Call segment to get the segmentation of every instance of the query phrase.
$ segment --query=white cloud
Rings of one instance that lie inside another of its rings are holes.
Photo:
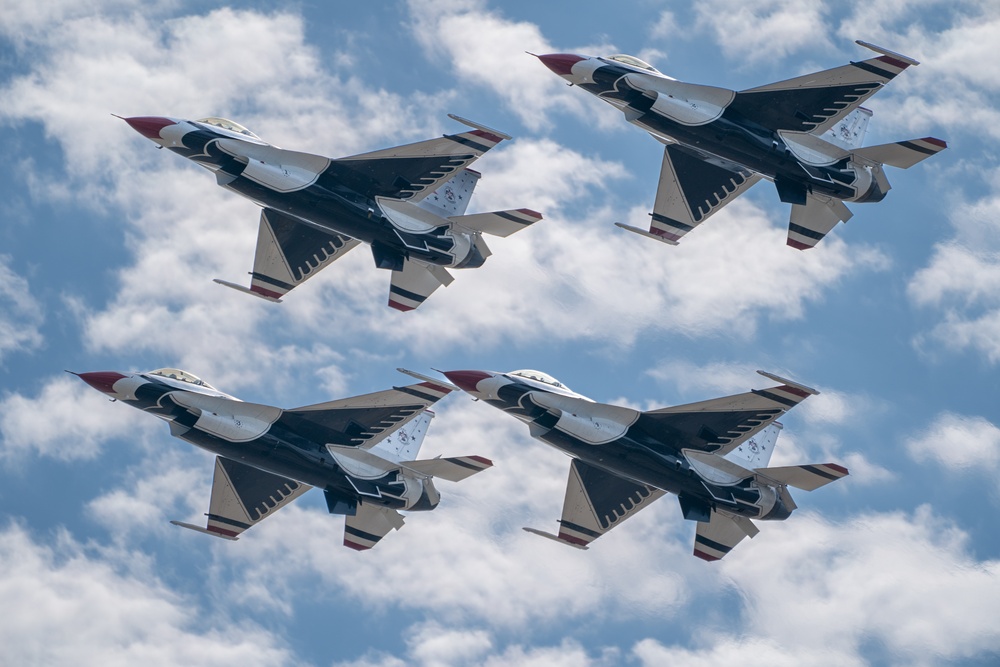
[[[0,253],[0,363],[5,356],[15,352],[35,350],[43,343],[43,337],[39,329],[44,319],[44,313],[42,307],[31,295],[28,281],[18,274],[10,267],[11,257]]]
[[[109,438],[131,435],[137,438],[143,435],[142,429],[150,425],[135,412],[120,405],[110,406],[108,399],[82,382],[67,375],[49,379],[35,397],[28,397],[18,393],[9,394],[0,399],[0,459],[8,463],[17,463],[30,453],[66,461],[95,458],[101,451],[102,445]]]
[[[93,553],[64,532],[50,545],[36,543],[24,528],[10,524],[0,532],[0,596],[5,602],[5,620],[0,626],[0,663],[14,665],[38,664],[113,667],[117,666],[194,664],[203,665],[296,665],[284,643],[265,629],[242,620],[228,621],[202,614],[194,600],[184,598],[163,586],[138,554]]]
[[[742,61],[781,60],[792,54],[805,49],[813,49],[829,47],[829,34],[825,27],[827,8],[819,3],[804,3],[793,0],[764,0],[748,4],[739,0],[712,0],[696,4],[697,25],[710,31],[728,58]]]
[[[982,417],[961,415],[949,412],[945,412],[938,415],[928,427],[918,435],[908,440],[906,444],[909,454],[917,461],[928,461],[956,472],[977,471],[985,473],[996,471],[1000,466],[1000,428]]]
[[[995,560],[977,561],[968,552],[969,536],[924,506],[911,515],[892,513],[854,517],[841,524],[830,524],[812,514],[796,515],[783,526],[770,526],[754,540],[753,549],[733,553],[722,564],[722,574],[731,577],[747,601],[740,628],[707,626],[695,639],[695,648],[669,646],[650,640],[638,644],[634,652],[647,665],[672,663],[697,665],[718,664],[737,654],[747,664],[868,664],[872,641],[898,664],[932,665],[987,656],[1000,652],[1000,632],[993,621],[1000,608],[1000,564]]]
[[[910,301],[925,309],[934,309],[940,313],[940,320],[931,330],[916,338],[918,346],[931,341],[953,350],[973,350],[994,364],[1000,361],[1000,226],[994,216],[1000,212],[1000,198],[994,197],[961,207],[954,214],[955,238],[937,245],[927,265],[913,275],[907,288]]]
[[[414,34],[429,56],[436,59],[446,56],[459,79],[489,88],[502,97],[528,128],[537,129],[548,124],[546,117],[555,112],[570,112],[585,118],[609,118],[615,115],[606,111],[602,115],[598,104],[588,105],[581,93],[567,89],[563,81],[527,52],[542,55],[556,51],[543,36],[538,26],[532,23],[505,19],[498,11],[486,9],[485,3],[478,0],[444,3],[427,0],[409,0]]]

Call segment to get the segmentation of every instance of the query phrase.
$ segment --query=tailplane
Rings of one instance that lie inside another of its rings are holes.
[[[899,168],[906,169],[930,157],[947,148],[947,143],[943,140],[931,137],[922,138],[865,147],[854,150],[852,155],[871,161]]]

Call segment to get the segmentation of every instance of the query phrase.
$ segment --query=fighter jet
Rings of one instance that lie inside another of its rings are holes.
[[[175,525],[234,541],[245,531],[270,516],[313,487],[323,489],[329,513],[346,515],[344,546],[360,551],[370,549],[391,530],[401,528],[404,521],[398,510],[419,511],[435,509],[441,499],[432,478],[460,481],[493,465],[489,460],[479,456],[415,460],[433,415],[427,408],[453,389],[429,381],[370,394],[285,410],[276,407],[244,402],[218,390],[193,375],[179,369],[165,368],[143,373],[91,372],[77,375],[89,385],[110,397],[167,421],[172,435],[217,455],[206,527],[173,521]]]
[[[647,63],[630,55],[593,57],[571,54],[552,54],[537,56],[553,73],[620,109],[628,120],[665,144],[659,184],[648,231],[616,222],[619,227],[673,245],[694,228],[763,178],[774,182],[781,202],[792,204],[787,244],[802,251],[815,246],[839,221],[847,221],[853,215],[843,202],[879,202],[891,188],[882,166],[908,168],[948,147],[944,141],[930,137],[866,147],[862,146],[872,112],[860,105],[916,60],[859,40],[858,44],[882,55],[831,69],[741,91],[682,82],[665,75]]]
[[[475,129],[467,132],[338,159],[286,150],[270,145],[238,123],[217,117],[193,121],[162,117],[132,117],[123,119],[142,135],[214,172],[219,185],[250,199],[262,207],[256,252],[249,288],[219,279],[215,282],[274,302],[362,242],[370,245],[376,267],[392,271],[388,306],[403,311],[413,310],[438,288],[454,280],[447,268],[480,268],[491,253],[481,235],[506,237],[542,219],[539,213],[526,208],[466,215],[468,204],[480,174],[467,166],[509,136],[453,115],[449,116]]]
[[[848,475],[848,470],[836,463],[767,467],[781,426],[775,420],[816,390],[762,371],[757,371],[780,385],[691,404],[646,411],[599,403],[577,393],[545,373],[528,369],[505,373],[469,370],[443,372],[451,382],[477,399],[498,408],[526,423],[532,436],[573,457],[558,535],[528,527],[524,530],[582,549],[669,491],[678,496],[683,518],[698,522],[693,555],[708,561],[720,560],[745,537],[754,537],[759,531],[752,520],[785,520],[796,507],[787,486],[810,491]]]

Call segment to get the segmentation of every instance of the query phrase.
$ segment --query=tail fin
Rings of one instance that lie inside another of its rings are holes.
[[[457,216],[463,215],[467,209],[474,190],[481,176],[479,172],[467,168],[461,170],[454,176],[442,184],[433,192],[416,204],[422,208],[442,217]]]
[[[854,155],[883,164],[899,168],[906,169],[935,154],[947,148],[947,142],[931,137],[923,138],[865,147],[853,151]]]
[[[415,458],[421,447],[434,414],[429,409],[425,411],[394,432],[387,436],[371,448],[370,452],[387,459],[396,462],[410,460]]]
[[[861,148],[866,134],[872,111],[863,107],[858,107],[825,132],[821,134],[820,138],[847,150]]]
[[[766,467],[772,455],[779,433],[783,427],[780,423],[774,422],[751,437],[723,457],[728,460],[750,470]]]

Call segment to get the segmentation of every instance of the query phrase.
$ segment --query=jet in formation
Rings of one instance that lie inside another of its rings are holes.
[[[776,419],[816,391],[800,384],[758,370],[779,385],[691,404],[646,411],[599,403],[577,393],[545,373],[528,369],[506,373],[472,370],[443,372],[456,387],[528,424],[531,435],[572,457],[558,535],[530,528],[524,530],[586,550],[589,544],[668,492],[678,495],[683,518],[697,522],[694,555],[708,561],[720,560],[746,537],[754,537],[759,531],[752,520],[785,520],[796,507],[787,486],[810,491],[848,475],[848,470],[836,463],[767,467],[781,427]]]
[[[232,540],[315,486],[323,490],[329,513],[346,515],[344,545],[358,551],[372,548],[391,530],[401,528],[405,519],[398,511],[434,510],[441,499],[432,478],[460,481],[493,465],[488,459],[478,456],[416,460],[433,414],[427,408],[453,389],[431,381],[289,410],[245,402],[217,390],[189,372],[167,368],[142,373],[94,372],[76,374],[89,385],[110,397],[167,421],[172,435],[217,455],[206,527],[174,521],[175,525]]]
[[[218,283],[274,302],[364,241],[370,246],[376,267],[392,271],[388,305],[403,312],[417,308],[440,286],[450,284],[454,278],[447,269],[480,268],[491,252],[481,235],[508,236],[542,219],[540,214],[527,208],[466,215],[468,203],[481,174],[468,168],[472,162],[510,136],[453,115],[454,119],[474,128],[470,131],[338,159],[282,149],[267,143],[238,123],[222,118],[205,118],[195,121],[163,117],[132,117],[123,119],[140,134],[214,172],[219,185],[253,201],[262,207],[254,265],[249,288],[216,278]]]
[[[891,188],[883,169],[885,165],[906,169],[948,147],[944,141],[931,137],[864,147],[863,142],[872,112],[860,105],[906,68],[919,63],[913,59],[858,40],[858,44],[879,53],[879,57],[742,91],[682,82],[665,75],[647,63],[630,55],[595,57],[572,54],[552,54],[537,56],[556,75],[620,109],[627,121],[643,129],[665,145],[659,183],[648,231],[619,223],[621,228],[674,245],[686,234],[763,178],[773,181],[781,201],[791,205],[787,244],[802,251],[815,246],[837,223],[853,217],[844,202],[880,202]]]

